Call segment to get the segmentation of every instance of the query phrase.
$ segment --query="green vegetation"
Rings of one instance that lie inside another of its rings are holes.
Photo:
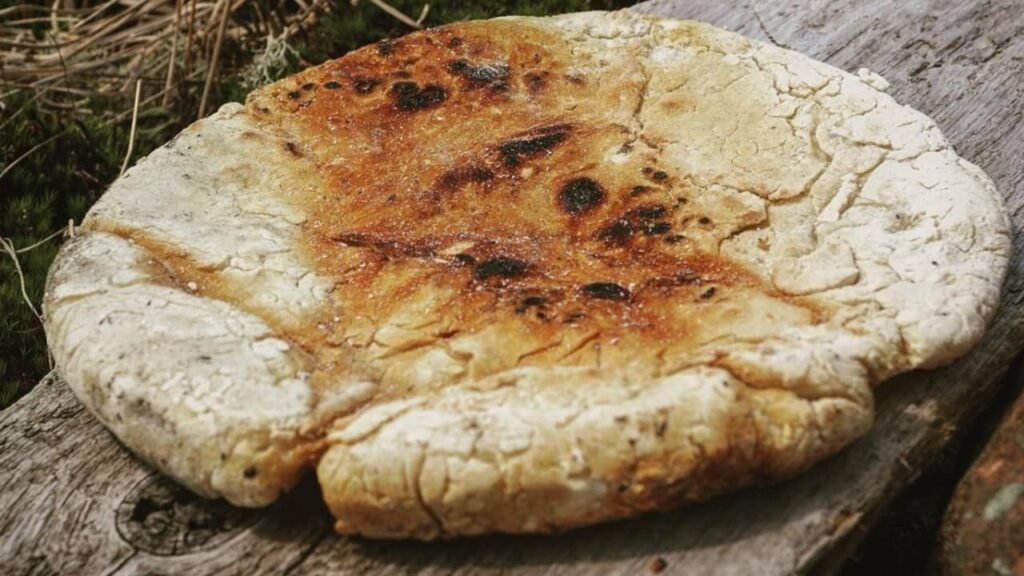
[[[17,247],[25,247],[40,241],[67,225],[70,218],[79,220],[111,180],[116,177],[124,150],[120,149],[125,139],[120,130],[102,124],[93,117],[77,118],[74,114],[60,115],[45,113],[24,94],[4,102],[7,107],[0,131],[0,158],[4,159],[4,169],[20,157],[17,164],[0,179],[0,236],[6,237]],[[13,260],[6,254],[0,258],[0,406],[5,406],[26,390],[48,370],[48,359],[41,327],[23,298],[20,283]],[[59,241],[51,241],[18,255],[28,296],[38,308],[46,274],[59,245]]]
[[[29,247],[62,230],[72,218],[79,223],[87,210],[118,174],[128,147],[130,116],[104,99],[93,99],[60,109],[45,105],[32,92],[24,91],[0,100],[0,233],[20,249]],[[0,410],[29,390],[50,369],[42,327],[24,300],[14,260],[0,253]],[[407,33],[409,28],[368,1],[353,6],[347,1],[337,0],[311,31],[296,38],[294,51],[286,51],[284,60],[268,70],[275,77],[338,56],[361,45]],[[425,26],[512,14],[544,15],[585,10],[622,8],[633,3],[620,0],[577,0],[461,1],[430,1],[430,10],[424,22]],[[148,106],[140,110],[132,160],[136,160],[170,138],[194,117],[195,109],[173,110]],[[59,237],[18,254],[28,297],[38,309],[47,272],[60,243]],[[249,83],[242,72],[224,79],[213,92],[209,110],[226,101],[243,99]],[[388,4],[414,18],[419,16],[423,1],[395,0]],[[0,87],[7,89],[0,74]]]
[[[401,23],[365,0],[354,7],[346,6],[345,10],[334,11],[325,17],[315,31],[299,49],[310,62],[318,63],[380,39],[404,34],[409,29]],[[437,2],[429,2],[430,8],[423,26],[434,26],[466,20],[512,15],[528,15],[537,16],[591,10],[608,10],[626,7],[635,3],[631,1],[613,0],[526,0],[511,1],[490,0],[452,0]],[[414,19],[418,16],[425,2],[418,0],[392,0],[389,4]]]

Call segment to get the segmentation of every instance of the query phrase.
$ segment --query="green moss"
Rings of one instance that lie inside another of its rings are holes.
[[[40,241],[67,225],[69,218],[79,222],[88,208],[117,175],[127,147],[127,129],[86,114],[60,116],[43,111],[23,94],[4,101],[7,112],[0,121],[0,171],[13,164],[0,181],[0,236],[7,238],[18,248],[25,248]],[[20,280],[12,260],[4,253],[0,258],[0,407],[4,407],[33,386],[49,369],[45,340],[41,326],[23,299]],[[60,243],[57,238],[18,255],[28,296],[38,308],[45,282],[46,274]],[[164,140],[175,127],[167,126],[168,116],[152,111],[140,120],[136,141],[137,158]],[[55,139],[26,155],[31,149],[51,138]]]

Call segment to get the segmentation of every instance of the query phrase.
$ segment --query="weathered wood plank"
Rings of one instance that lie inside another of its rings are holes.
[[[843,453],[793,481],[642,519],[586,529],[555,537],[491,537],[432,544],[372,542],[335,536],[312,482],[266,511],[245,511],[192,498],[135,460],[92,419],[59,381],[48,380],[0,416],[0,566],[10,574],[289,573],[558,574],[645,573],[658,557],[666,562],[664,573],[782,574],[834,568],[869,521],[972,416],[997,387],[1000,376],[1024,343],[1024,262],[1015,255],[1002,311],[980,347],[948,369],[908,375],[882,386],[878,401],[878,422],[870,434]],[[792,48],[849,70],[865,66],[889,78],[895,97],[935,117],[961,154],[984,167],[1007,196],[1017,231],[1024,228],[1024,105],[1024,6],[1015,0],[962,3],[957,0],[794,0],[790,2],[648,1],[639,10],[671,16],[697,18]],[[1015,236],[1017,254],[1024,252],[1024,237]]]
[[[987,573],[1024,576],[1024,395],[1019,395],[1003,416],[984,449],[958,484],[944,519],[936,552],[939,573],[945,576],[964,576]],[[1018,380],[1014,384],[1019,388],[1024,381]]]

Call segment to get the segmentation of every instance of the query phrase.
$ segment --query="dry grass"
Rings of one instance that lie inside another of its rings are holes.
[[[198,116],[205,115],[210,93],[218,79],[240,71],[268,47],[286,45],[296,35],[311,28],[329,7],[329,0],[55,0],[48,5],[20,4],[0,9],[0,106],[16,90],[32,90],[42,105],[50,109],[78,111],[90,97],[112,98],[124,117],[131,113],[135,85],[141,86],[139,105],[144,109],[155,102],[166,109],[187,99],[185,108]],[[427,4],[417,20],[409,17],[381,0],[368,0],[409,27],[418,27],[427,13]]]
[[[49,6],[17,5],[0,10],[0,76],[3,86],[0,101],[21,88],[37,92],[42,103],[51,108],[75,108],[80,99],[101,96],[118,98],[129,93],[136,83],[142,84],[142,107],[158,100],[167,107],[202,84],[202,94],[209,94],[225,37],[243,48],[268,36],[287,38],[314,23],[327,0],[272,2],[245,0],[57,0]]]

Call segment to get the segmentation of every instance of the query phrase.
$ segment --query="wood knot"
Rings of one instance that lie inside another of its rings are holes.
[[[137,549],[161,556],[184,555],[215,548],[254,522],[260,515],[260,511],[236,508],[222,500],[208,500],[200,497],[161,476],[154,476],[142,480],[134,486],[117,508],[116,517],[116,528],[122,539]]]

